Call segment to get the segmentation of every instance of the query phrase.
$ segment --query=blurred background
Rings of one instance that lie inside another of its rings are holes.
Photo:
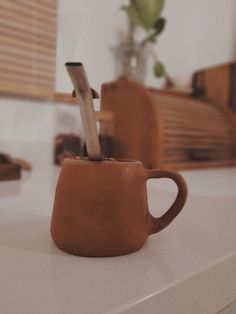
[[[198,69],[227,62],[235,59],[236,55],[235,17],[236,13],[236,3],[232,0],[227,0],[223,2],[219,0],[195,1],[182,0],[178,1],[166,0],[161,15],[165,17],[167,22],[165,29],[154,46],[154,49],[167,68],[170,75],[175,79],[185,83],[189,81],[193,72]],[[112,47],[117,46],[119,39],[119,31],[127,32],[127,15],[119,8],[130,1],[121,0],[101,1],[97,2],[90,0],[72,0],[68,2],[61,0],[58,4],[57,63],[56,89],[60,91],[70,91],[71,85],[69,79],[65,74],[64,65],[64,60],[84,60],[92,85],[99,90],[102,82],[107,82],[114,78],[115,62]],[[152,59],[149,57],[149,65],[146,75],[146,84],[155,87],[161,84],[153,75],[152,68]]]
[[[67,153],[72,154],[86,154],[86,150],[79,112],[72,94],[72,85],[64,65],[68,61],[79,61],[83,62],[96,98],[100,95],[101,99],[94,99],[95,109],[100,112],[95,116],[106,156],[140,159],[146,167],[163,167],[179,169],[220,165],[235,165],[235,111],[236,97],[235,86],[236,72],[235,68],[236,48],[235,30],[236,4],[234,0],[181,1],[165,0],[110,1],[74,0],[29,1],[25,0],[10,1],[2,0],[0,4],[1,27],[0,32],[1,52],[0,97],[0,152],[24,158],[30,161],[58,161],[55,155]],[[101,93],[101,85],[106,83]]]

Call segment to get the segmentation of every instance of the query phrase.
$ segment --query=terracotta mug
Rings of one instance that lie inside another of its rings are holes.
[[[51,235],[56,245],[64,251],[75,255],[95,257],[99,257],[123,255],[134,252],[141,248],[145,243],[149,235],[160,231],[170,224],[179,213],[183,207],[185,203],[187,195],[187,186],[182,176],[177,173],[173,172],[158,170],[146,170],[140,161],[124,161],[106,160],[99,162],[78,159],[74,159],[65,159],[59,177],[56,189],[54,205],[51,224]],[[146,180],[152,178],[170,178],[178,185],[178,193],[175,201],[168,211],[162,216],[158,218],[154,218],[149,212],[147,204]]]

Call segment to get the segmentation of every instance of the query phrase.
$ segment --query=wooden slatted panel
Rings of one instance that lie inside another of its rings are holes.
[[[32,97],[44,99],[52,99],[54,94],[55,69],[56,49],[56,44],[57,0],[0,0],[0,7],[0,94],[15,95],[24,97]]]
[[[235,160],[235,131],[229,122],[229,118],[214,106],[205,102],[171,96],[159,95],[156,93],[152,93],[151,96],[155,105],[157,113],[162,118],[163,134],[163,163],[167,165],[183,167],[183,165],[189,165],[195,162],[204,163],[228,161]]]

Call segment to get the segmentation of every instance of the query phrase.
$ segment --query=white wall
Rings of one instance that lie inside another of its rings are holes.
[[[82,131],[80,117],[78,108],[74,106],[66,106],[62,104],[54,104],[45,102],[41,103],[37,101],[24,100],[5,98],[0,98],[0,152],[4,152],[12,155],[12,156],[25,158],[30,161],[34,161],[47,162],[52,160],[53,144],[53,140],[55,135],[62,132],[67,133],[74,133],[82,136]]]
[[[166,0],[166,7],[165,14],[168,19],[168,25],[162,38],[158,49],[162,58],[165,62],[170,73],[175,76],[188,76],[196,69],[232,60],[236,55],[236,0],[177,0]]]
[[[166,0],[166,5],[164,13],[168,20],[167,28],[160,38],[158,44],[155,49],[158,53],[160,58],[166,65],[169,74],[176,78],[186,79],[190,77],[192,72],[199,68],[232,60],[236,55],[236,0]],[[121,0],[59,0],[59,12],[57,66],[57,78],[56,89],[60,91],[71,91],[71,84],[63,65],[67,60],[84,62],[91,83],[98,91],[102,82],[114,79],[114,59],[110,47],[116,45],[116,33],[118,28],[126,27],[124,14],[118,8],[128,0]],[[150,63],[147,79],[147,85],[157,86],[157,80],[153,77]]]

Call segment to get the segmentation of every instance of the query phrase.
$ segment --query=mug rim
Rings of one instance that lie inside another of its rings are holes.
[[[118,165],[125,164],[131,164],[142,165],[142,162],[138,160],[134,160],[125,158],[116,158],[118,159],[112,158],[104,158],[103,160],[99,161],[92,161],[87,158],[88,157],[82,157],[78,156],[76,157],[69,157],[64,159],[63,163],[67,164],[74,165],[81,163],[90,164],[100,164],[104,165],[105,164],[109,165],[120,164]]]

